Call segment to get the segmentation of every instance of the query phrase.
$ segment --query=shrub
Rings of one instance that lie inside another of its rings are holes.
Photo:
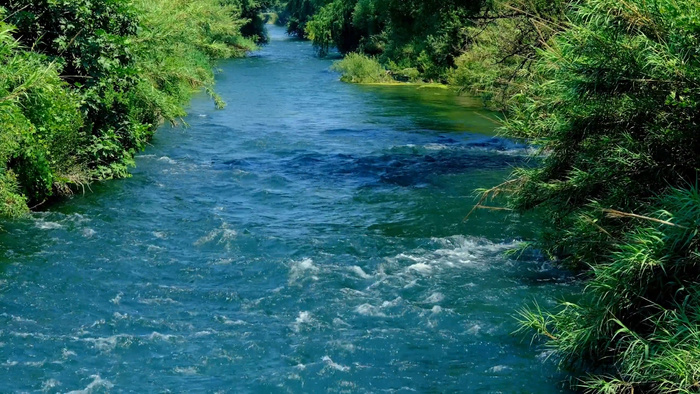
[[[378,83],[389,82],[393,80],[386,69],[376,60],[365,55],[356,53],[351,53],[341,60],[336,62],[332,67],[333,70],[341,72],[343,74],[341,78],[342,81],[354,83]]]

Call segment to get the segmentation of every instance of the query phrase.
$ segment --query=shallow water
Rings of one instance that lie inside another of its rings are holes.
[[[481,212],[464,222],[473,202],[472,190],[499,184],[512,166],[525,163],[527,148],[493,137],[494,119],[476,104],[447,90],[409,87],[373,87],[342,84],[328,62],[315,57],[309,43],[286,39],[279,29],[271,28],[273,42],[249,58],[222,63],[217,89],[229,104],[226,110],[216,110],[204,94],[193,99],[187,128],[162,127],[150,148],[140,157],[131,179],[92,186],[92,190],[22,221],[4,224],[0,270],[0,392],[242,392],[247,393],[358,392],[560,393],[562,379],[542,349],[530,347],[529,339],[513,335],[515,309],[534,298],[545,304],[573,290],[566,277],[534,256],[515,262],[502,254],[530,234],[533,224],[495,212]]]

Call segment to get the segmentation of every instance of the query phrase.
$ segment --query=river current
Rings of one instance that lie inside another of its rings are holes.
[[[138,157],[132,178],[91,186],[91,190],[20,221],[2,224],[0,264],[0,392],[65,393],[141,392],[240,393],[445,393],[561,393],[563,379],[543,348],[531,345],[528,336],[514,335],[516,310],[534,299],[545,305],[573,291],[566,278],[533,254],[516,261],[503,253],[531,234],[534,224],[501,212],[481,211],[464,221],[474,203],[473,190],[500,184],[513,166],[526,163],[528,148],[494,137],[495,121],[480,105],[447,90],[406,86],[359,86],[341,83],[329,60],[318,59],[309,43],[286,38],[281,29],[270,27],[272,42],[246,59],[221,62],[217,88],[229,106],[218,111],[203,93],[192,100],[185,127],[163,126],[148,149]]]

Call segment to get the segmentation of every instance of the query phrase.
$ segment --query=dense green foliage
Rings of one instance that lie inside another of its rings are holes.
[[[569,27],[555,37],[537,59],[529,86],[513,99],[514,105],[505,127],[507,135],[531,141],[541,147],[542,166],[517,170],[512,180],[500,188],[510,191],[512,207],[520,211],[543,209],[546,225],[539,247],[573,267],[590,267],[588,284],[580,301],[563,304],[558,312],[524,311],[525,323],[543,333],[564,364],[595,368],[601,373],[584,379],[584,386],[596,392],[697,392],[700,388],[700,264],[699,256],[700,200],[696,186],[700,164],[700,50],[700,4],[694,0],[631,0],[627,1],[589,0],[572,6]]]
[[[408,1],[390,0],[292,0],[287,3],[289,18],[288,30],[292,34],[311,39],[323,55],[331,48],[336,48],[342,53],[358,52],[379,57],[380,62],[397,75],[419,73],[426,79],[445,80],[447,71],[454,66],[456,59],[468,42],[467,28],[474,25],[471,18],[481,12],[484,5],[481,0],[412,0]]]
[[[499,1],[493,3],[475,18],[475,25],[469,29],[470,43],[455,61],[455,67],[448,71],[448,83],[483,99],[488,106],[501,110],[507,107],[511,98],[527,89],[535,71],[533,66],[538,56],[538,52],[548,46],[553,35],[565,28],[567,1],[559,0],[525,0],[517,2]]]
[[[248,1],[231,0],[224,2],[217,0],[134,1],[116,0],[94,2],[87,0],[65,0],[45,1],[11,0],[2,3],[0,33],[0,136],[2,142],[0,150],[0,215],[17,215],[55,195],[70,193],[73,187],[90,181],[128,176],[127,168],[133,163],[133,154],[143,148],[157,126],[164,120],[173,120],[184,114],[182,108],[192,91],[203,87],[213,94],[219,106],[224,104],[210,91],[213,83],[212,64],[213,59],[240,56],[254,47],[253,42],[242,35],[243,28],[259,42],[264,36],[243,15],[257,12],[264,4]]]
[[[373,57],[398,81],[439,81],[478,94],[494,107],[504,108],[509,97],[521,90],[528,78],[538,49],[544,47],[554,33],[561,30],[567,2],[560,0],[490,1],[475,0],[465,1],[437,1],[419,0],[405,1],[383,0],[293,0],[287,3],[288,30],[291,34],[311,39],[322,56],[334,47],[344,54],[354,52]]]

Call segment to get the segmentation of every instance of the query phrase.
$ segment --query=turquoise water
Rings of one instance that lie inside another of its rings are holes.
[[[279,29],[271,28],[272,43],[249,58],[222,63],[217,89],[229,104],[226,110],[216,110],[204,94],[192,100],[187,128],[163,127],[147,151],[138,158],[132,179],[91,186],[92,191],[75,197],[27,219],[2,225],[0,273],[0,392],[223,392],[262,393],[371,392],[560,393],[562,379],[542,348],[530,346],[529,339],[513,335],[515,310],[530,299],[549,303],[573,290],[566,277],[533,255],[517,262],[502,254],[530,234],[533,224],[496,212],[480,212],[465,222],[475,188],[497,185],[514,165],[524,164],[527,148],[493,137],[493,117],[468,100],[441,89],[355,86],[341,83],[327,61],[316,58],[309,43],[287,39]]]

